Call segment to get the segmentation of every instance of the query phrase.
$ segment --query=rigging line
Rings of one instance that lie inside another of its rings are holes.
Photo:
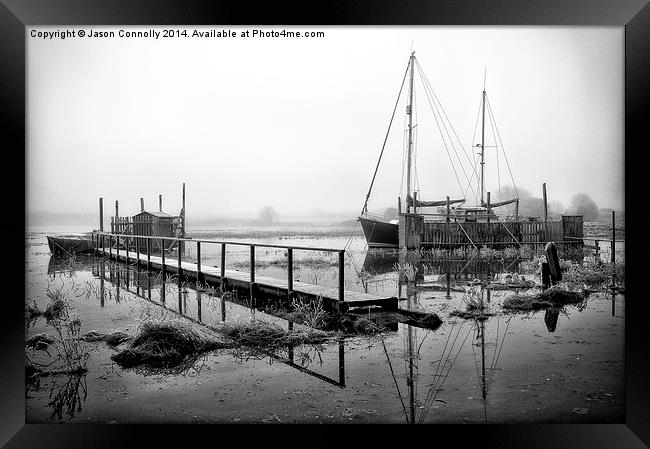
[[[499,148],[500,148],[496,143],[496,133],[494,127],[494,118],[491,113],[490,115],[489,113],[490,118],[489,123],[490,121],[490,128],[492,129],[493,135],[495,138],[496,156],[497,168],[498,190],[498,199],[501,200],[501,187],[500,178],[499,155]]]
[[[468,160],[469,163],[472,164],[471,160],[470,160],[468,155],[464,148],[465,148],[457,134],[453,126],[440,102],[423,70],[420,65],[416,59],[416,64],[423,80],[423,83],[427,82],[426,83],[436,101],[437,101],[444,115],[452,130],[455,137]]]
[[[399,192],[399,196],[401,197],[403,193],[404,183],[404,178],[406,167],[407,162],[406,137],[407,134],[406,125],[407,118],[405,114],[404,118],[403,131],[402,153],[402,169],[400,185]]]
[[[394,381],[403,410],[408,424],[408,413],[404,404],[400,389],[396,379],[392,365],[390,361],[390,357],[388,355],[383,336],[382,337],[380,333],[380,336],[385,354],[388,362],[392,377]]]
[[[435,103],[429,93],[425,90],[435,120],[440,132],[443,143],[447,152],[453,169],[460,187],[460,191],[466,193],[468,189],[464,189],[460,180],[450,153],[449,152],[446,140],[443,133],[443,127],[445,135],[446,134],[453,151],[465,177],[469,185],[472,179],[468,176],[463,163],[453,142],[446,124],[440,111],[444,114],[444,109],[440,103]],[[453,131],[453,127],[450,122],[449,125]],[[478,201],[478,196],[474,194],[476,200]],[[475,167],[473,165],[471,169],[475,171]],[[438,116],[440,117],[440,124],[438,121]],[[431,92],[435,97],[435,94],[432,90]],[[436,115],[437,111],[438,115]]]
[[[472,166],[474,167],[473,172],[467,187],[463,193],[464,198],[466,196],[467,192],[470,188],[472,179],[473,179],[475,174],[477,174],[476,170],[476,166],[478,162],[478,155],[474,151],[474,147],[473,145],[475,141],[481,109],[481,103],[479,100],[475,125],[473,135],[471,142],[472,148],[473,161]],[[478,181],[478,175],[477,177],[477,183]],[[478,196],[478,193],[475,194]]]
[[[464,322],[462,322],[451,345],[447,354],[446,355],[446,350],[450,339],[453,334],[453,330],[454,324],[446,340],[445,345],[442,352],[440,360],[438,364],[434,373],[434,380],[425,400],[425,404],[432,402],[431,397],[434,393],[437,388],[440,384],[439,380],[442,376],[442,372],[444,372],[444,367],[449,359],[453,348],[463,327]],[[444,360],[444,364],[440,363]]]
[[[450,373],[452,368],[456,361],[472,329],[470,328],[459,348],[453,361],[450,365],[445,377],[441,380],[440,385],[444,384]],[[419,422],[422,423],[428,411],[428,407],[426,405],[421,416]],[[437,396],[437,391],[431,401],[425,404],[430,405]]]
[[[444,147],[449,159],[452,166],[452,169],[454,173],[460,188],[461,193],[463,190],[462,183],[461,183],[450,152],[449,151],[446,140],[442,131],[442,128],[435,111],[434,112],[434,107],[431,102],[427,94],[427,98],[429,101],[429,105],[431,106],[433,115],[439,130]],[[461,168],[463,168],[462,166],[461,164]]]
[[[456,157],[466,179],[469,179],[465,170],[465,168],[460,158],[447,128],[447,124],[443,118],[443,114],[447,115],[438,100],[438,104],[432,99],[436,96],[432,89],[428,90],[424,80],[425,76],[420,68],[418,68],[418,72],[422,80],[426,96],[435,118],[435,114],[437,111],[440,118],[440,125],[436,117],[436,123],[438,124],[444,144],[447,145],[447,141],[442,133],[443,128]],[[453,130],[453,126],[449,122],[449,125]],[[460,190],[463,191],[462,185]],[[441,109],[442,115],[440,112]]]
[[[494,366],[495,367],[498,362],[505,339],[511,321],[514,316],[513,314],[507,321],[506,324],[506,328],[504,331],[501,342]],[[494,373],[494,369],[491,370],[492,375],[491,378],[493,377]],[[490,378],[490,382],[492,381]]]
[[[491,116],[495,123],[495,128],[498,139],[502,150],[504,154],[504,158],[514,187],[517,198],[519,198],[519,196],[515,181],[511,171],[510,167],[500,135],[496,121],[494,118],[490,102],[486,95],[487,104],[488,106],[488,110]]]
[[[411,59],[409,57],[409,62],[407,65],[400,88],[395,104],[394,108],[385,137],[380,154],[370,185],[362,210],[362,215],[365,210],[367,213],[367,205],[374,182],[385,147],[395,114],[403,88],[405,81],[407,73],[411,63]]]

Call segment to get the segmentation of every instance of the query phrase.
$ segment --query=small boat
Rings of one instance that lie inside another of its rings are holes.
[[[455,147],[460,142],[444,111],[412,52],[405,73],[388,129],[359,219],[369,248],[399,248],[399,220],[391,220],[368,213],[368,203],[395,114],[406,79],[409,74],[408,102],[406,106],[406,114],[408,123],[405,152],[406,156],[403,169],[406,174],[404,204],[401,193],[398,203],[398,215],[403,216],[402,204],[406,205],[404,213],[426,215],[427,221],[441,221],[468,222],[499,220],[493,209],[515,203],[518,211],[518,197],[491,203],[489,191],[486,199],[484,174],[485,156],[484,149],[485,145],[486,93],[484,86],[482,97],[482,125],[481,142],[473,146],[480,149],[480,159],[473,158],[466,154],[467,159],[472,166],[467,170],[462,166],[465,164]],[[440,130],[444,147],[447,152],[460,187],[459,194],[464,198],[452,199],[448,196],[444,200],[424,201],[418,198],[417,192],[419,188],[414,153],[416,134],[414,91],[414,77],[416,70],[422,80],[426,96],[432,108],[436,124]],[[463,207],[466,200],[464,196],[471,192],[476,200],[476,207]],[[453,150],[462,171],[457,171],[448,146]],[[421,213],[421,208],[434,208],[435,213]],[[461,186],[460,173],[465,175],[467,186]],[[475,181],[479,184],[475,192],[471,184]]]
[[[75,234],[73,235],[51,236],[47,236],[48,244],[50,251],[54,254],[65,254],[69,255],[79,253],[88,253],[93,251],[93,245],[92,240],[88,235],[82,234]]]

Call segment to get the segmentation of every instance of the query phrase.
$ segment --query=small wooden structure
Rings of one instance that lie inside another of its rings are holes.
[[[161,212],[142,211],[132,217],[132,227],[134,235],[164,237],[175,237],[179,235],[180,223],[179,217],[177,217]],[[147,243],[146,239],[136,238],[137,244],[141,248],[145,248]],[[151,242],[154,246],[153,249],[160,250],[161,240],[155,239]],[[173,241],[165,241],[165,249],[170,249],[175,242]]]

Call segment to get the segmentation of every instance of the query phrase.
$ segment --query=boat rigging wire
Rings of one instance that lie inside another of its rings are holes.
[[[494,119],[493,113],[490,102],[486,94],[486,100],[488,108],[488,111],[492,121],[494,122],[494,126],[496,131],[496,136],[498,139],[500,147],[504,155],[504,157],[515,191],[517,198],[519,198],[518,191],[512,173],[505,151],[496,122]]]
[[[374,182],[385,147],[395,114],[397,108],[408,70],[410,66],[411,62],[410,57],[404,75],[391,117],[387,131],[384,140],[378,161],[377,162],[370,186],[362,209],[362,214],[367,211],[367,205]]]

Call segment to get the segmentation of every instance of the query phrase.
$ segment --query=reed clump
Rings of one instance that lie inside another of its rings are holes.
[[[556,307],[561,307],[570,304],[578,304],[585,300],[585,293],[562,289],[560,286],[553,286],[553,287],[538,293],[521,295],[517,294],[511,295],[505,298],[502,307],[505,309],[517,311],[528,311]]]
[[[144,322],[137,335],[133,338],[125,349],[111,356],[116,363],[124,368],[143,366],[147,368],[174,368],[184,364],[187,360],[209,351],[229,347],[225,343],[214,338],[199,334],[187,325],[178,322],[162,323]]]
[[[309,327],[305,327],[289,330],[284,330],[275,324],[259,320],[251,320],[253,321],[223,323],[214,327],[215,330],[229,338],[243,345],[255,348],[271,349],[288,345],[313,344],[321,343],[327,340],[333,333]]]

